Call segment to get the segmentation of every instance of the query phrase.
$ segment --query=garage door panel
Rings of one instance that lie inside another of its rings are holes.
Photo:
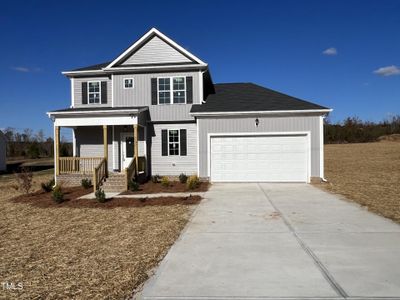
[[[275,181],[307,181],[308,157],[308,140],[306,135],[280,136],[266,136],[215,137],[211,137],[211,147],[210,151],[211,167],[211,181]]]

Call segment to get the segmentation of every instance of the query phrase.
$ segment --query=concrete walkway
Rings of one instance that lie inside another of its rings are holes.
[[[306,184],[214,184],[197,209],[191,221],[178,241],[174,244],[154,275],[145,285],[140,297],[146,299],[329,299],[400,299],[400,226],[388,220],[371,213],[360,207]]]

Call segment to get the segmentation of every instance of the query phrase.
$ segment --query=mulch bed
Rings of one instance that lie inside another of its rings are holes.
[[[173,182],[170,183],[170,186],[166,187],[164,186],[160,183],[154,183],[150,181],[139,185],[139,191],[127,191],[121,194],[124,194],[122,195],[138,194],[142,194],[165,193],[172,193],[189,192],[187,193],[194,192],[204,192],[208,191],[210,183],[206,182],[200,182],[199,186],[195,189],[191,190],[187,188],[186,184],[180,183],[179,181]]]
[[[27,195],[21,195],[11,199],[10,201],[17,203],[25,203],[36,207],[45,208],[65,207],[72,208],[105,208],[107,209],[121,207],[133,207],[156,206],[167,206],[180,204],[191,205],[197,204],[201,201],[201,197],[197,196],[179,197],[169,197],[147,198],[115,198],[109,199],[104,203],[100,203],[94,199],[78,199],[78,198],[91,192],[92,191],[81,187],[74,187],[72,188],[63,188],[64,196],[64,202],[57,204],[52,198],[52,192],[47,193],[42,191],[31,193]]]

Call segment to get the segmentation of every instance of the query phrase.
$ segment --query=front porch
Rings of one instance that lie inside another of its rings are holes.
[[[138,123],[140,111],[129,110],[129,114],[122,112],[109,111],[106,113],[97,111],[74,114],[57,112],[49,113],[54,122],[55,158],[55,174],[56,182],[68,186],[80,185],[82,178],[89,178],[92,182],[94,191],[103,188],[123,191],[127,189],[129,181],[140,174],[147,175],[147,133],[146,126]],[[70,128],[73,132],[73,157],[60,157],[60,127]]]

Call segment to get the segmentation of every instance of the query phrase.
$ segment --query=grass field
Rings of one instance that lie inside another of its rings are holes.
[[[5,290],[0,286],[0,299],[123,299],[130,296],[135,288],[147,279],[149,271],[156,266],[176,239],[187,222],[193,207],[187,204],[153,205],[138,207],[116,207],[112,208],[90,207],[82,207],[78,208],[66,205],[42,206],[29,203],[18,203],[9,199],[18,194],[12,186],[15,182],[13,176],[3,174],[0,178],[0,253],[0,282],[23,283],[23,290]],[[52,171],[37,172],[34,177],[35,187],[39,188],[40,183],[52,177]]]
[[[318,185],[335,193],[339,193],[356,202],[366,207],[370,210],[400,223],[400,142],[390,142],[385,141],[381,142],[357,144],[337,144],[325,146],[325,176],[330,183]]]

